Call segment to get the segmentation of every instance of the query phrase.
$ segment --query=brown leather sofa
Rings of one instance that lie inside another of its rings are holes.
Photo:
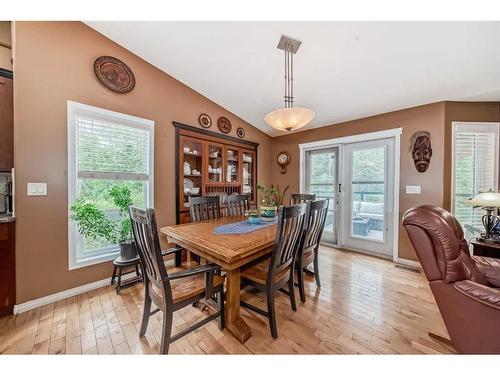
[[[450,336],[454,348],[460,353],[491,354],[500,352],[500,260],[491,258],[470,256],[468,246],[462,228],[457,219],[444,209],[433,206],[421,206],[408,210],[403,217],[403,224],[420,261]]]

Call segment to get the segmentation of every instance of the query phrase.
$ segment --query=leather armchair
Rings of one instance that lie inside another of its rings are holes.
[[[500,352],[500,261],[496,259],[471,256],[462,228],[457,219],[444,209],[433,206],[421,206],[408,210],[403,217],[403,225],[417,254],[450,336],[453,347],[461,353],[491,354]]]

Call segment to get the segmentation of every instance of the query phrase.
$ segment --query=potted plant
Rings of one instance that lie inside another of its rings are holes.
[[[262,216],[267,217],[273,217],[276,215],[277,209],[283,205],[284,199],[286,193],[290,186],[287,186],[282,192],[278,185],[273,185],[265,186],[258,184],[257,189],[262,192],[263,198],[261,208],[260,206]]]
[[[256,209],[252,209],[245,212],[245,214],[248,218],[249,223],[253,225],[261,223],[260,222],[260,214],[259,210]]]
[[[71,213],[69,217],[76,222],[79,233],[86,238],[102,239],[111,244],[119,244],[120,248],[120,255],[123,260],[130,260],[137,257],[137,250],[133,240],[132,229],[132,225],[128,210],[132,202],[130,189],[125,185],[113,185],[108,193],[114,204],[118,209],[119,219],[118,221],[110,219],[102,209],[98,208],[95,202],[84,199],[77,199],[70,208]]]

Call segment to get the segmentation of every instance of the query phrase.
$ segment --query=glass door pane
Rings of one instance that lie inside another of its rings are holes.
[[[385,146],[373,148],[352,151],[352,165],[351,196],[352,208],[351,235],[368,239],[380,241],[384,241],[385,227],[384,209],[385,201]]]
[[[255,192],[253,191],[254,181],[255,176],[254,175],[254,153],[248,152],[243,151],[242,161],[243,169],[243,181],[242,194],[250,194],[250,201],[253,202],[255,201],[255,195],[254,197]]]
[[[181,145],[183,152],[181,153],[182,157],[181,167],[184,178],[183,183],[183,188],[181,196],[181,201],[184,207],[188,207],[188,196],[196,196],[201,194],[202,168],[202,144],[192,139],[181,137]]]
[[[223,168],[224,168],[222,159],[223,153],[223,149],[221,145],[213,144],[208,144],[208,177],[207,182],[223,182],[223,172],[224,174]]]
[[[337,224],[338,190],[338,158],[339,152],[337,147],[327,149],[308,151],[306,154],[306,171],[305,192],[311,194],[316,194],[317,199],[325,198],[329,199],[329,206],[323,234],[322,241],[333,244],[337,244]]]
[[[233,183],[231,182],[237,183],[239,180],[239,151],[236,149],[226,148],[226,167],[225,171],[226,175],[226,182]]]

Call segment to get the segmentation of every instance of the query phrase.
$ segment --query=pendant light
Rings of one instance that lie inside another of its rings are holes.
[[[278,44],[277,48],[284,51],[285,80],[284,101],[284,108],[275,110],[267,114],[264,119],[267,124],[276,129],[282,131],[292,131],[303,127],[311,122],[315,115],[314,111],[308,108],[300,107],[294,107],[294,89],[293,64],[294,56],[301,44],[300,41],[284,36],[282,36]]]

